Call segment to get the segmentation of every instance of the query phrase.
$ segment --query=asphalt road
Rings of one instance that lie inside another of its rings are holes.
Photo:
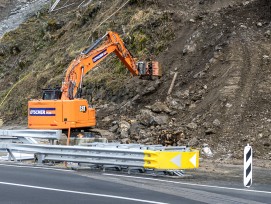
[[[173,179],[148,176],[132,175],[102,172],[80,171],[72,171],[52,169],[14,166],[12,165],[0,164],[0,203],[20,204],[22,203],[33,204],[40,203],[63,203],[67,204],[72,203],[108,203],[112,204],[117,203],[173,203],[228,203],[271,203],[271,185],[261,186],[260,190],[254,188],[248,190],[234,185],[226,186],[221,186],[215,180],[212,186],[210,180],[208,185],[189,179]]]

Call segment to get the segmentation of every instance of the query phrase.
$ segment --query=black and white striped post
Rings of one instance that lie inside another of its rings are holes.
[[[244,182],[244,186],[248,188],[252,185],[252,147],[248,144],[244,149],[244,180],[243,178]]]

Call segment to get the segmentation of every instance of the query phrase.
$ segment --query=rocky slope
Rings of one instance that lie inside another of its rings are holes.
[[[3,102],[0,108],[2,117],[5,123],[14,123],[14,121],[26,121],[28,99],[39,97],[41,90],[49,85],[60,85],[63,76],[63,72],[73,58],[84,48],[108,30],[113,30],[121,34],[127,46],[136,57],[143,58],[154,56],[161,64],[165,73],[161,79],[145,80],[132,78],[116,57],[112,56],[85,77],[84,95],[97,110],[97,128],[109,131],[112,139],[125,143],[136,142],[150,144],[161,143],[165,145],[188,145],[199,148],[205,143],[209,144],[215,155],[222,159],[241,158],[243,146],[249,143],[254,146],[256,158],[271,159],[271,110],[269,102],[271,100],[270,65],[271,17],[269,0],[219,0],[170,1],[156,0],[132,0],[118,12],[102,24],[104,20],[126,2],[121,0],[103,1],[92,0],[88,5],[77,7],[82,2],[70,1],[74,4],[64,9],[48,14],[46,9],[40,11],[39,15],[34,16],[15,30],[5,34],[0,42],[0,96]],[[172,92],[167,93],[175,73],[177,77]]]
[[[39,11],[44,5],[49,0],[15,0],[9,1],[5,0],[1,0],[0,3],[0,17],[1,21],[0,28],[0,35],[1,37],[4,33],[16,28],[29,17],[36,13],[36,15]]]

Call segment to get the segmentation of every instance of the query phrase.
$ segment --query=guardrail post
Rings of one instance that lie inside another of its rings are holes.
[[[42,164],[44,160],[45,156],[46,155],[42,154],[39,153],[35,155],[37,155],[38,164]]]
[[[16,157],[15,157],[10,149],[7,149],[7,150],[9,154],[8,161],[12,161],[11,160],[12,157],[13,161],[17,162],[17,161]]]
[[[68,134],[67,141],[66,145],[69,146],[70,144],[70,139],[71,131],[71,127],[69,127],[68,130]]]

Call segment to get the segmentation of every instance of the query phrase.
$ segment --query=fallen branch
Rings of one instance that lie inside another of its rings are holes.
[[[71,3],[71,4],[64,6],[54,10],[55,11],[57,11],[63,9],[72,5],[76,3]]]
[[[178,72],[175,72],[174,76],[171,83],[170,87],[167,94],[170,95],[173,89],[175,81],[177,77]]]
[[[56,0],[52,6],[51,8],[50,6],[49,12],[52,12],[58,4],[60,1],[61,0]]]

